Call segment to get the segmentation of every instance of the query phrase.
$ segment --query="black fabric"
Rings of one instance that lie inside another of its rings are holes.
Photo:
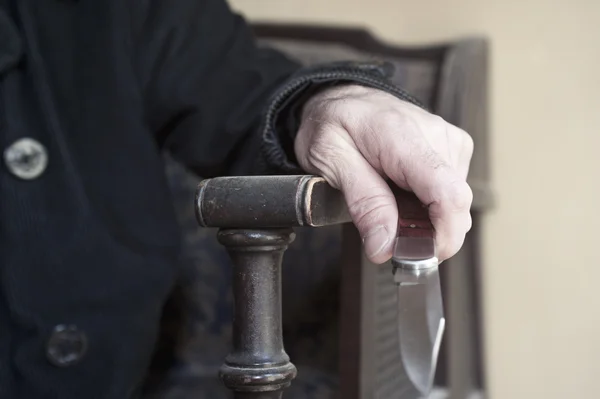
[[[277,142],[281,137],[289,140],[293,132],[283,130],[265,138],[262,132],[264,110],[275,107],[268,100],[298,72],[299,66],[275,51],[256,48],[248,27],[240,17],[232,13],[223,0],[90,0],[68,1],[0,0],[0,150],[26,136],[43,143],[50,159],[45,174],[32,181],[18,180],[4,165],[0,166],[0,399],[118,399],[138,396],[154,347],[162,308],[175,280],[180,238],[168,192],[161,152],[165,150],[202,177],[266,172],[294,162],[292,158],[281,160],[281,148],[286,147],[288,157],[292,149]],[[56,367],[46,357],[48,341],[57,325],[74,326],[86,335],[86,355],[73,367]],[[277,119],[290,117],[283,109],[276,108]],[[277,157],[263,155],[277,152]]]

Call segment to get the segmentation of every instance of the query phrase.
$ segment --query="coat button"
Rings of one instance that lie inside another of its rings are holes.
[[[74,325],[57,325],[54,329],[48,342],[46,351],[48,360],[54,365],[60,367],[66,367],[71,366],[79,362],[84,356],[87,350],[87,338],[84,332],[80,330]]]
[[[47,152],[44,146],[36,140],[29,138],[21,138],[8,147],[4,152],[4,160],[10,172],[17,177],[26,180],[34,179],[40,176],[45,170],[47,166],[48,160]]]

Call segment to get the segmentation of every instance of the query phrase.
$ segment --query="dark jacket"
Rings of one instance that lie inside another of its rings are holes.
[[[164,150],[203,177],[233,174],[296,172],[292,146],[300,108],[305,98],[323,86],[351,81],[392,91],[378,66],[332,65],[306,70],[275,51],[257,48],[247,25],[220,0],[0,0],[0,146],[5,156],[0,171],[0,399],[91,399],[128,398],[137,396],[151,357],[163,304],[173,284],[179,248],[179,234],[166,184],[161,154]],[[39,147],[27,147],[21,139],[28,139]]]

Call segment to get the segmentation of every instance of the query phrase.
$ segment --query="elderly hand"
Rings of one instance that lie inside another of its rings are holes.
[[[379,90],[352,85],[329,89],[311,98],[303,110],[302,121],[295,143],[295,152],[299,163],[307,172],[322,176],[334,187],[343,192],[353,220],[363,239],[366,254],[374,263],[383,263],[391,258],[398,220],[398,211],[394,197],[384,178],[388,178],[400,187],[414,192],[421,201],[429,206],[430,217],[435,228],[439,260],[449,259],[460,249],[471,226],[470,208],[472,201],[472,192],[466,181],[473,150],[473,141],[467,133],[418,107]]]

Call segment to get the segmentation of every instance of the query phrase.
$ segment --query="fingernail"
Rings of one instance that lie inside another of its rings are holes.
[[[373,229],[363,237],[363,241],[365,249],[365,253],[370,257],[376,256],[383,251],[389,242],[390,238],[389,233],[387,229],[384,225],[380,225]]]

